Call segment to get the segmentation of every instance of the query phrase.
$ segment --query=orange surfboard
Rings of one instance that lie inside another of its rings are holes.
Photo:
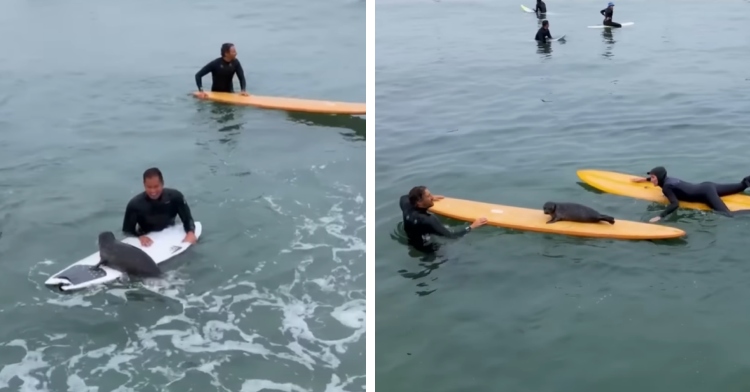
[[[206,92],[207,96],[207,100],[218,102],[238,105],[253,106],[267,109],[284,110],[288,111],[329,114],[366,115],[366,107],[365,103],[358,103],[327,101],[265,96],[255,95],[243,96],[237,93]],[[199,92],[196,91],[192,94],[197,97]]]

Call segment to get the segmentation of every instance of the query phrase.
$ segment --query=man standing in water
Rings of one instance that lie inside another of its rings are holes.
[[[535,40],[539,42],[546,43],[548,39],[552,39],[552,37],[549,30],[549,23],[546,19],[542,23],[542,27],[540,28],[536,34],[535,39]]]
[[[202,83],[202,78],[210,72],[212,75],[212,92],[234,93],[233,82],[233,78],[236,73],[239,80],[241,89],[241,95],[247,96],[246,87],[246,81],[243,69],[237,57],[236,47],[231,43],[224,43],[221,47],[221,57],[211,61],[195,74],[195,79],[199,92],[200,98],[206,98],[207,94],[203,92]]]
[[[487,223],[487,219],[483,217],[476,220],[469,226],[454,232],[448,229],[433,215],[427,211],[434,205],[434,201],[443,199],[443,196],[432,195],[428,189],[424,186],[416,186],[410,190],[409,194],[401,196],[400,201],[400,206],[402,213],[403,224],[410,244],[420,251],[429,251],[434,249],[434,245],[429,243],[429,235],[433,234],[449,238],[459,238],[470,232],[471,230],[482,226]]]
[[[534,10],[538,18],[539,18],[543,17],[546,13],[547,12],[546,5],[543,0],[537,0],[536,5]]]
[[[179,215],[186,233],[183,242],[196,243],[195,226],[190,209],[182,193],[174,189],[164,187],[164,181],[161,171],[157,168],[149,168],[143,174],[143,180],[145,191],[133,197],[127,205],[124,218],[122,231],[126,234],[139,237],[141,245],[147,247],[154,243],[146,234],[156,231],[160,231],[175,224],[175,217]]]

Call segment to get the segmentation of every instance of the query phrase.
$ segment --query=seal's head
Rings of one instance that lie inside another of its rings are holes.
[[[100,246],[107,245],[115,242],[115,237],[113,233],[109,231],[99,233],[99,237],[98,242]]]
[[[667,176],[667,170],[663,167],[659,166],[652,169],[646,173],[650,176],[650,180],[653,185],[661,187],[663,186]]]
[[[546,202],[543,207],[543,210],[544,214],[549,215],[553,214],[556,210],[556,203],[552,202]]]

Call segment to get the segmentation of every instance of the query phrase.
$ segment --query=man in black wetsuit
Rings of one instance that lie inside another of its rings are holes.
[[[426,187],[422,186],[418,186],[411,189],[408,195],[401,196],[400,201],[400,205],[404,227],[410,244],[419,250],[424,251],[431,251],[435,249],[434,244],[430,243],[430,234],[433,234],[449,238],[459,238],[476,228],[482,226],[487,223],[487,218],[480,218],[475,221],[469,226],[457,231],[452,231],[447,228],[433,215],[427,211],[434,205],[434,201],[441,200],[443,196],[432,195]]]
[[[711,182],[702,182],[698,184],[689,183],[673,177],[668,177],[665,167],[655,167],[647,173],[648,178],[635,178],[631,180],[637,183],[650,181],[653,185],[661,188],[663,195],[670,201],[668,207],[658,216],[650,219],[650,222],[656,222],[674,212],[679,206],[680,201],[703,203],[707,205],[716,212],[729,217],[750,214],[750,210],[730,211],[721,198],[733,194],[742,193],[746,188],[750,187],[750,176],[744,178],[741,182],[732,184],[718,184]]]
[[[202,78],[210,72],[212,75],[212,92],[221,92],[234,93],[233,83],[233,79],[235,72],[240,82],[241,94],[247,96],[246,87],[246,81],[243,69],[239,61],[236,57],[237,53],[233,44],[227,42],[221,46],[221,57],[211,61],[195,74],[195,79],[198,89],[201,93],[202,99],[208,95],[203,92],[202,83]]]
[[[604,9],[599,12],[604,16],[604,18],[603,25],[608,26],[620,28],[622,25],[618,23],[612,21],[613,14],[614,10],[614,4],[613,2],[609,2],[607,8]]]
[[[537,16],[538,17],[540,17],[547,13],[546,5],[543,0],[537,0],[536,5],[534,10]]]
[[[127,205],[123,223],[122,231],[126,234],[139,237],[141,245],[148,247],[152,244],[152,240],[146,234],[162,230],[175,224],[175,217],[179,215],[186,233],[183,242],[196,243],[196,238],[194,233],[195,227],[191,212],[182,193],[174,189],[163,187],[164,183],[161,171],[157,168],[150,168],[143,173],[143,180],[145,191],[133,197]]]
[[[546,19],[542,23],[542,27],[540,28],[536,34],[535,39],[535,40],[539,42],[546,43],[548,39],[552,39],[552,37],[549,30],[549,23]]]

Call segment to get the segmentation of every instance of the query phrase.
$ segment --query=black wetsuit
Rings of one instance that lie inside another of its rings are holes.
[[[613,8],[608,7],[600,11],[600,12],[605,18],[603,22],[603,25],[607,26],[616,27],[622,27],[622,25],[618,23],[612,21],[613,13],[614,12]]]
[[[403,224],[410,244],[417,249],[424,251],[430,251],[435,250],[435,244],[431,244],[429,236],[431,234],[437,235],[449,238],[459,238],[471,231],[470,226],[453,232],[441,224],[439,220],[425,209],[412,206],[407,195],[403,195],[400,199],[400,205],[402,212]]]
[[[536,41],[545,42],[546,42],[546,39],[552,39],[549,29],[545,29],[543,26],[542,28],[540,28],[536,34],[535,39]]]
[[[546,4],[542,1],[537,1],[536,6],[534,10],[537,15],[538,16],[542,14],[546,14],[547,10],[546,8]]]
[[[151,232],[156,231],[160,231],[175,224],[175,217],[179,215],[186,233],[195,230],[194,220],[193,220],[190,209],[186,202],[182,193],[174,189],[168,188],[164,188],[162,194],[159,199],[153,200],[144,192],[133,197],[127,205],[123,223],[122,231],[129,235],[137,236],[146,235]]]
[[[726,196],[733,194],[741,193],[750,186],[750,177],[747,177],[739,183],[729,184],[719,184],[711,182],[702,182],[697,184],[689,183],[673,177],[667,177],[666,170],[656,168],[649,173],[655,175],[665,197],[669,200],[670,204],[659,216],[663,218],[672,213],[678,208],[680,201],[704,203],[716,212],[726,216],[733,216],[750,214],[750,210],[731,211],[720,198]]]
[[[212,83],[211,92],[225,92],[230,93],[234,92],[233,85],[233,78],[236,73],[240,83],[241,90],[245,92],[246,86],[246,81],[243,69],[238,59],[234,59],[229,63],[220,57],[208,63],[200,70],[195,74],[195,79],[198,89],[202,91],[202,78],[210,72],[212,75]]]

